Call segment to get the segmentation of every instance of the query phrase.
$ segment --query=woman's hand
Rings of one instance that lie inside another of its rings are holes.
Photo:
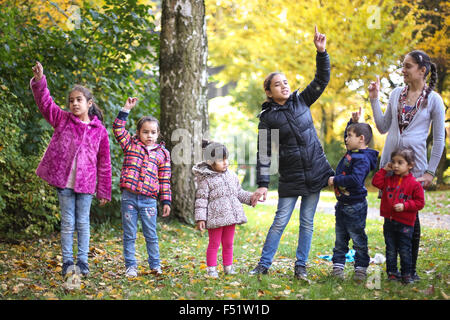
[[[170,214],[171,208],[170,206],[166,204],[166,205],[163,206],[163,212],[162,216],[165,217],[169,216]]]
[[[330,176],[328,180],[328,185],[330,186],[334,186],[334,176]]]
[[[259,188],[252,194],[251,199],[251,204],[254,208],[255,207],[258,201],[264,202],[266,200],[267,196],[268,189],[264,187],[260,187],[262,188]],[[263,200],[260,200],[261,196],[263,196]]]
[[[324,52],[326,48],[326,38],[325,34],[322,34],[318,32],[318,30],[317,26],[315,26],[315,30],[314,43],[318,52]]]
[[[377,99],[380,89],[380,80],[378,75],[376,78],[376,81],[372,81],[369,86],[368,88],[369,92],[369,98],[372,99]]]
[[[129,110],[133,109],[136,105],[137,101],[137,98],[133,97],[129,97],[126,102],[124,106],[124,109]]]
[[[34,76],[35,81],[38,81],[42,79],[43,75],[43,67],[40,62],[36,61],[36,64],[32,69]]]
[[[416,179],[416,181],[421,182],[423,182],[423,188],[426,189],[430,186],[434,178],[431,174],[427,173],[424,174],[424,175]]]
[[[106,199],[99,199],[99,203],[101,207],[102,206],[106,205],[106,203],[110,202]]]

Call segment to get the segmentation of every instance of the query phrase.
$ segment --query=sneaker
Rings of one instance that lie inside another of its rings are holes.
[[[238,273],[235,270],[233,265],[228,265],[230,266],[224,266],[224,273],[227,274],[231,274],[233,275]]]
[[[344,269],[339,267],[333,267],[332,274],[331,272],[332,276],[333,276],[340,279],[344,279]]]
[[[126,277],[132,278],[130,277],[137,277],[137,267],[135,266],[131,266],[126,269],[126,275],[125,273]]]
[[[296,265],[294,269],[294,273],[296,278],[298,279],[305,280],[307,279],[307,275],[306,266]]]
[[[215,266],[211,266],[213,267],[207,267],[207,276],[213,278],[218,278],[218,274],[217,270]]]
[[[78,261],[76,265],[79,269],[82,275],[84,276],[88,276],[90,272],[88,263],[80,261]]]
[[[255,269],[252,270],[248,273],[251,275],[263,274],[267,274],[268,272],[268,268],[267,268],[263,266],[258,264]]]
[[[63,277],[66,276],[67,273],[69,268],[70,267],[74,265],[73,261],[69,260],[69,261],[63,263],[62,268],[62,275]]]
[[[157,275],[162,275],[162,270],[160,266],[159,266],[155,268],[152,268],[150,269],[152,273],[155,273]]]
[[[418,275],[416,271],[415,270],[412,274],[412,276],[411,276],[414,281],[417,282],[421,280],[420,276]]]
[[[354,276],[354,280],[358,282],[362,282],[365,281],[366,277],[367,277],[366,272],[366,268],[359,267],[355,269]]]
[[[391,281],[399,281],[401,278],[400,274],[397,272],[394,273],[390,272],[388,274],[388,280]]]
[[[409,284],[414,283],[414,280],[410,274],[406,274],[401,276],[401,280],[403,284]]]

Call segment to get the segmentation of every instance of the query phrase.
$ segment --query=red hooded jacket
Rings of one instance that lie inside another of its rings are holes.
[[[414,176],[410,173],[402,177],[395,175],[387,175],[387,171],[382,168],[374,175],[372,182],[373,185],[382,191],[380,211],[381,216],[394,220],[407,225],[414,226],[417,212],[423,208],[425,204],[424,197],[424,192],[420,183],[415,180]],[[404,203],[404,210],[400,212],[396,212],[394,209],[394,205],[400,203]]]

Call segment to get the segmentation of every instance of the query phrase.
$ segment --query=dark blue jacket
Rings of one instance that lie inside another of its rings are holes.
[[[367,195],[367,190],[364,184],[366,178],[370,171],[375,169],[377,165],[378,151],[368,148],[364,149],[348,150],[344,156],[340,161],[336,169],[336,174],[333,180],[336,198],[340,202],[349,204],[363,201]],[[351,120],[347,125],[351,124]]]

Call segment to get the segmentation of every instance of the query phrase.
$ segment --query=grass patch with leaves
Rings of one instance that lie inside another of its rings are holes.
[[[276,206],[260,206],[252,209],[246,205],[245,209],[249,222],[236,228],[234,256],[234,263],[240,273],[236,275],[223,275],[219,251],[219,279],[206,279],[206,249],[208,242],[207,232],[201,233],[191,227],[173,220],[164,222],[160,219],[158,229],[163,275],[159,276],[151,273],[148,267],[145,241],[140,230],[136,244],[136,252],[139,263],[137,278],[126,279],[122,250],[122,231],[120,225],[105,224],[92,228],[89,259],[91,274],[82,280],[79,289],[68,290],[64,288],[64,280],[61,275],[61,254],[58,234],[46,239],[23,242],[17,245],[0,243],[0,299],[190,299],[206,300],[229,299],[276,299],[445,299],[449,298],[449,230],[422,228],[421,248],[418,265],[421,281],[410,285],[388,282],[384,271],[385,265],[370,265],[367,283],[358,284],[352,280],[353,266],[347,263],[345,270],[346,280],[337,280],[330,276],[331,262],[319,259],[318,255],[327,254],[331,255],[334,244],[334,215],[316,212],[314,236],[308,263],[309,282],[295,280],[293,274],[298,234],[298,209],[295,210],[283,236],[273,264],[267,276],[249,276],[248,271],[255,267],[259,259],[266,234],[273,218]],[[372,258],[377,253],[384,253],[385,248],[382,230],[382,221],[368,220],[366,229],[369,240],[369,253]]]

